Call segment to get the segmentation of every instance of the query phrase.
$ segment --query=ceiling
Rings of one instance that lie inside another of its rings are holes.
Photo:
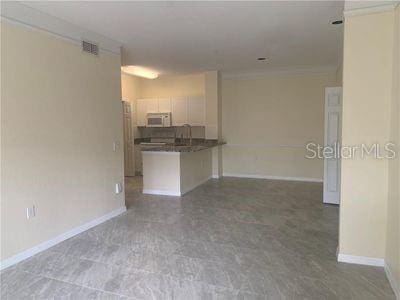
[[[180,74],[200,72],[210,70],[219,70],[227,72],[310,69],[337,67],[341,51],[343,27],[331,25],[332,21],[342,19],[343,1],[320,1],[230,2],[183,2],[152,2],[87,2],[55,1],[53,2],[23,2],[28,6],[118,41],[123,45],[122,54],[122,64],[142,66],[157,70],[162,74]],[[267,57],[268,61],[258,61],[257,57]]]

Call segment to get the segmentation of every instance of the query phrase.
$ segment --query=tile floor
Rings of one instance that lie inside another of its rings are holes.
[[[227,178],[219,180],[212,180],[181,198],[145,195],[140,194],[140,178],[126,178],[126,189],[128,212],[3,271],[1,275],[1,299],[395,299],[382,268],[342,264],[338,264],[334,258],[337,245],[338,207],[321,204],[322,184],[309,183]]]

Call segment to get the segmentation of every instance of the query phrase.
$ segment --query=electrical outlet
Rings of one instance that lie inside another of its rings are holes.
[[[122,191],[122,184],[119,182],[117,182],[115,186],[115,192],[116,194],[120,194]]]
[[[116,142],[113,142],[113,151],[116,152],[120,146],[120,143],[118,141],[114,141]]]
[[[26,210],[26,215],[27,219],[28,219],[32,218],[36,216],[36,209],[34,205],[30,207],[27,207]]]

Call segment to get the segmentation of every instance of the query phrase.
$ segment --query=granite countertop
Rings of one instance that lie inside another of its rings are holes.
[[[195,152],[207,149],[221,145],[225,144],[225,142],[223,142],[216,140],[201,140],[203,141],[199,141],[193,142],[193,145],[183,144],[167,144],[159,146],[141,146],[141,151],[147,151],[168,152]]]

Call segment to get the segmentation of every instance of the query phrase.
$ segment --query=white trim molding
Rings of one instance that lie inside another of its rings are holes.
[[[29,6],[29,4],[16,1],[3,1],[1,4],[1,19],[9,22],[18,24],[36,30],[42,31],[54,36],[67,40],[74,43],[81,43],[82,38],[83,39],[94,42],[99,45],[100,50],[119,55],[121,54],[121,43],[112,39],[92,31],[80,27],[61,19],[45,13]]]
[[[222,72],[222,78],[227,80],[232,79],[244,79],[242,80],[250,79],[281,75],[283,76],[294,75],[317,74],[324,74],[335,73],[339,67],[336,65],[328,65],[326,66],[313,67],[297,68],[271,69],[265,70],[257,70],[235,71],[228,71]]]
[[[126,207],[123,206],[104,215],[80,226],[76,227],[61,234],[47,241],[43,242],[38,245],[17,254],[0,262],[0,271],[15,264],[28,258],[49,248],[59,243],[68,239],[85,231],[100,224],[121,214],[126,211]]]
[[[385,261],[384,265],[384,269],[389,282],[396,296],[396,299],[400,300],[400,287],[396,281],[396,280],[388,264]]]
[[[143,189],[143,194],[161,195],[172,196],[180,196],[182,195],[180,191],[178,190],[165,190],[147,189]]]
[[[385,263],[383,258],[376,258],[372,257],[358,256],[345,254],[339,253],[337,257],[338,262],[342,262],[346,263],[355,264],[365,265],[374,266],[384,267]]]
[[[247,178],[260,179],[279,180],[292,181],[313,182],[323,182],[323,179],[317,178],[303,177],[299,177],[279,176],[268,175],[256,174],[252,174],[232,173],[225,173],[224,171],[223,176],[226,177],[230,177]]]
[[[397,1],[391,1],[393,2],[388,4],[386,0],[384,4],[376,4],[376,1],[365,1],[361,3],[368,6],[363,7],[359,7],[351,9],[348,9],[343,12],[344,17],[349,17],[363,15],[393,11],[397,6],[400,3]]]

